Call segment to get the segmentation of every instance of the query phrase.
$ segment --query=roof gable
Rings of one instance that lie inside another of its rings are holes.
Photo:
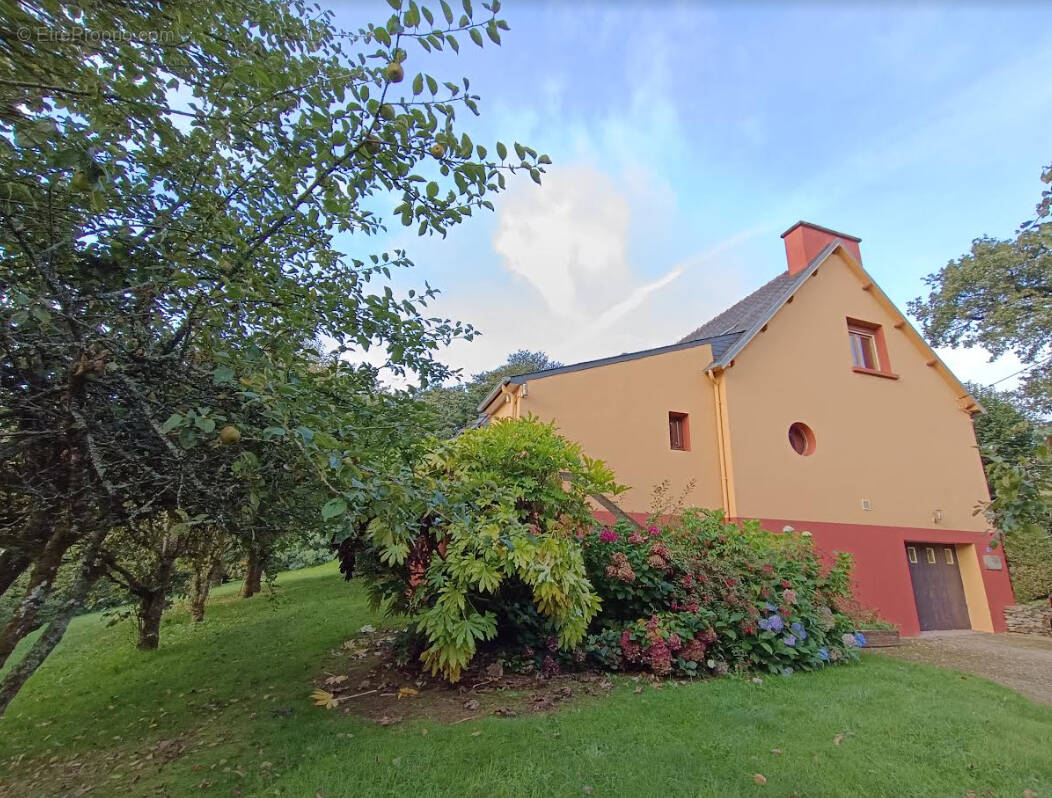
[[[806,268],[794,275],[784,272],[738,303],[703,325],[683,340],[688,340],[698,332],[721,326],[739,326],[748,323],[749,327],[741,331],[736,340],[719,355],[714,352],[714,360],[709,368],[724,368],[737,356],[816,271],[835,253],[839,253],[860,280],[888,310],[900,319],[914,342],[957,392],[959,399],[968,400],[976,409],[981,410],[981,406],[898,308],[876,283],[842,240],[837,239],[824,248]]]

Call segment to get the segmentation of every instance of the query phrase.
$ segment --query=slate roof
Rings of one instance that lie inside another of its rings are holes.
[[[749,295],[682,338],[679,342],[687,342],[711,336],[717,336],[732,333],[743,333],[749,330],[759,321],[768,317],[775,308],[781,304],[781,300],[794,288],[799,275],[791,275],[787,272],[783,272]],[[721,353],[714,352],[714,357],[718,360]]]

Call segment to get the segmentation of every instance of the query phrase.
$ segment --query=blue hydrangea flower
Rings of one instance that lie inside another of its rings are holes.
[[[823,661],[829,661],[829,652],[827,648],[823,647],[818,650],[818,654],[819,658]]]
[[[867,643],[865,635],[861,632],[855,632],[855,639],[859,647],[864,647]]]
[[[795,636],[790,634],[791,635],[786,635],[783,639],[783,641],[787,646],[792,647],[796,646],[797,639]]]
[[[766,631],[770,631],[770,625],[768,619],[764,618],[759,621],[758,624],[759,628]]]
[[[777,607],[769,602],[765,604],[765,607],[768,612],[774,612],[777,608]]]
[[[798,638],[802,641],[807,639],[807,633],[804,628],[800,622],[793,622],[790,627]]]
[[[794,671],[791,667],[786,667],[782,669],[782,675],[787,677],[792,675]]]
[[[767,620],[767,627],[770,631],[779,632],[784,629],[784,623],[780,615],[774,614],[765,620]]]

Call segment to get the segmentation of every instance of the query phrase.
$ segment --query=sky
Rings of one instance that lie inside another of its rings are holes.
[[[443,291],[432,311],[474,324],[483,334],[471,342],[456,342],[441,357],[468,375],[498,365],[515,349],[541,350],[566,363],[670,344],[786,268],[781,233],[800,218],[860,237],[864,266],[899,307],[925,291],[923,278],[965,252],[979,235],[1007,237],[1034,212],[1042,168],[1052,161],[1052,6],[804,3],[582,3],[506,0],[501,13],[510,26],[501,46],[478,49],[465,40],[459,56],[408,49],[407,76],[421,69],[444,81],[470,76],[472,92],[481,95],[481,118],[459,117],[475,142],[520,141],[550,155],[553,164],[539,187],[523,174],[495,199],[496,211],[477,214],[443,238],[420,238],[395,223],[381,245],[405,247],[417,267],[394,278],[401,291],[427,282]],[[982,350],[939,350],[959,378],[1009,388],[1020,365],[1010,356],[991,364]],[[332,3],[336,25],[347,30],[387,19],[385,2]]]

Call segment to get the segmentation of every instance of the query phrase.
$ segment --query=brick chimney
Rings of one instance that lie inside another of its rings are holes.
[[[804,221],[799,221],[781,235],[784,241],[789,273],[794,275],[805,269],[829,244],[838,239],[860,264],[861,258],[859,246],[860,238],[842,233]]]

